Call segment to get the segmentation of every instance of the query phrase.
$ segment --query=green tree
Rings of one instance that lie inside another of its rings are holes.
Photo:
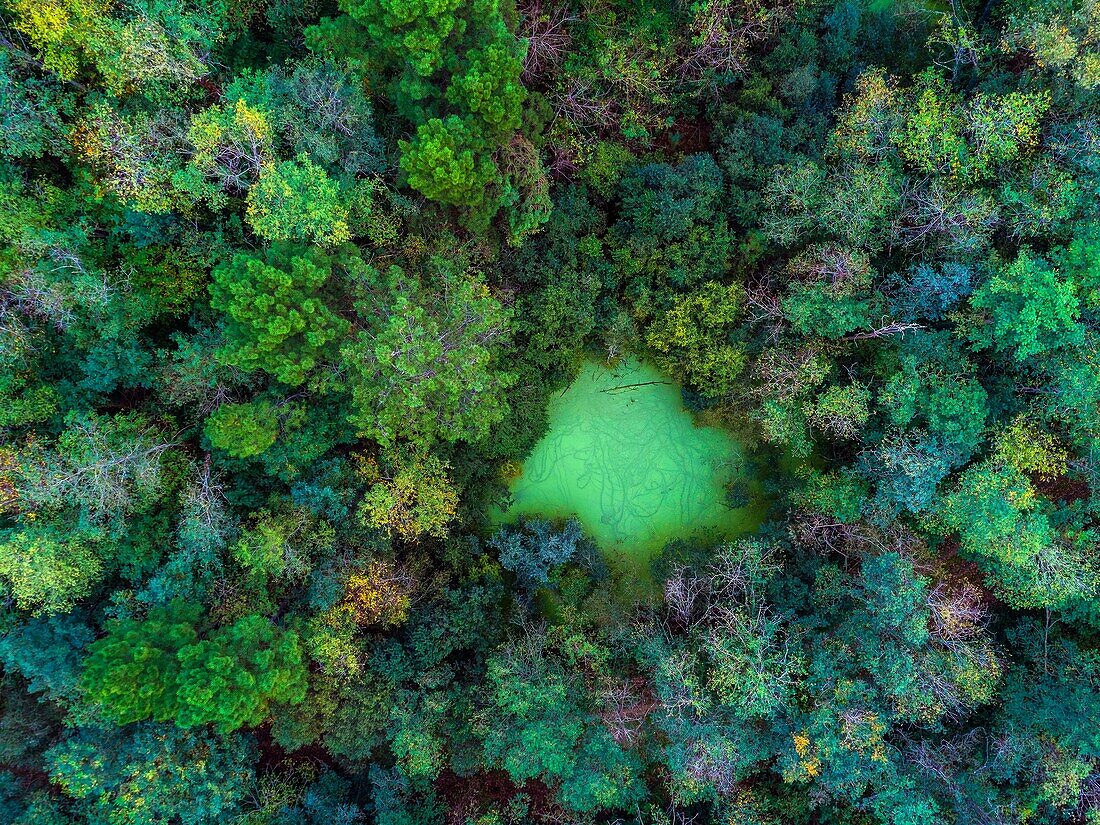
[[[342,0],[341,7],[362,29],[333,20],[312,29],[317,45],[354,54],[353,60],[391,77],[387,91],[399,113],[416,128],[412,139],[398,141],[401,168],[409,185],[431,200],[460,208],[464,225],[478,232],[485,231],[491,219],[503,208],[507,211],[511,243],[534,231],[549,215],[545,197],[540,197],[541,163],[534,153],[513,151],[525,141],[517,137],[526,92],[520,81],[527,44],[513,35],[496,0]],[[360,42],[359,48],[348,49],[348,40]]]
[[[253,229],[260,237],[273,242],[294,241],[306,241],[328,247],[340,245],[350,239],[347,210],[341,201],[339,188],[328,176],[324,169],[314,165],[306,155],[299,155],[296,160],[264,165],[258,179],[248,192],[246,216]]]
[[[309,158],[311,163],[322,167],[337,180],[381,173],[384,168],[384,146],[375,131],[373,111],[362,84],[348,67],[330,61],[307,59],[298,62],[274,65],[262,71],[246,70],[235,77],[225,90],[226,102],[243,101],[248,105],[263,111],[270,124],[273,154],[281,158]]]
[[[228,364],[248,370],[260,369],[293,386],[304,383],[310,371],[325,359],[335,354],[338,340],[349,328],[348,322],[338,316],[327,304],[323,290],[332,273],[334,259],[317,250],[276,244],[260,256],[237,252],[230,261],[215,268],[210,289],[212,306],[228,315],[224,344],[218,357]]]
[[[706,396],[719,397],[733,393],[738,388],[738,380],[747,360],[742,347],[730,341],[741,313],[743,290],[739,285],[724,285],[709,281],[690,293],[676,298],[672,308],[657,317],[646,332],[646,343],[659,353],[658,361],[665,369],[681,373]]]
[[[213,825],[237,814],[255,780],[255,746],[242,735],[218,736],[206,730],[184,731],[170,725],[145,724],[110,732],[85,727],[46,754],[52,780],[78,803],[90,820],[121,825],[155,825],[174,820],[184,825]]]
[[[466,15],[473,11],[489,12],[495,4],[470,2],[466,0],[417,0],[411,3],[400,0],[348,0],[341,5],[354,19],[364,26],[376,48],[384,51],[388,58],[400,64],[406,64],[420,76],[427,77],[440,70],[452,52],[445,47],[452,36],[460,36],[468,26]]]
[[[73,412],[66,416],[66,427],[52,446],[32,442],[20,455],[20,484],[27,508],[39,508],[48,512],[76,508],[83,523],[98,528],[109,525],[119,526],[131,514],[147,512],[164,496],[170,483],[168,469],[174,444],[157,424],[140,414],[103,415]]]
[[[579,704],[573,679],[542,652],[511,650],[492,658],[488,665],[489,694],[483,733],[483,747],[490,764],[502,766],[516,784],[537,777],[562,783],[562,801],[574,811],[587,813],[624,807],[639,797],[638,773],[641,766],[637,758],[622,749],[605,729]]]
[[[476,273],[460,271],[438,259],[419,281],[395,266],[384,273],[371,273],[370,294],[356,306],[364,327],[342,351],[343,361],[349,368],[354,411],[349,419],[366,435],[388,446],[402,438],[423,448],[437,441],[476,441],[486,436],[491,426],[503,419],[509,409],[502,393],[517,380],[499,364],[510,315]]]
[[[219,407],[206,419],[204,431],[213,446],[222,449],[235,458],[248,458],[261,454],[274,444],[279,432],[278,418],[274,407],[268,402],[260,400],[241,404],[226,404]]]
[[[280,506],[254,513],[247,527],[242,530],[240,537],[230,548],[233,558],[245,569],[264,576],[295,578],[308,573],[310,551],[322,552],[332,546],[332,530],[323,522],[316,524],[305,509],[289,506]]]
[[[184,727],[213,724],[222,732],[235,730],[245,725],[256,726],[267,720],[272,704],[297,704],[305,698],[306,674],[298,638],[296,633],[278,630],[265,617],[252,615],[214,632],[210,637],[182,648],[177,655],[179,662],[177,723]]]
[[[209,72],[209,45],[222,39],[227,27],[227,9],[215,7],[189,7],[138,0],[117,10],[94,0],[53,0],[37,5],[26,0],[17,0],[11,4],[14,26],[40,55],[44,68],[69,81],[91,72],[113,97],[138,92],[159,103],[186,95],[187,87]]]
[[[197,605],[174,602],[168,606],[151,608],[143,619],[127,618],[108,623],[106,635],[91,646],[85,660],[81,684],[90,701],[100,706],[105,717],[119,724],[151,720],[170,721],[175,719],[180,709],[177,693],[180,673],[179,652],[198,641],[197,624],[202,610]]]
[[[958,531],[964,548],[988,571],[1003,598],[1019,608],[1062,607],[1079,600],[1092,598],[1095,590],[1093,567],[1085,544],[1060,534],[1051,517],[1049,506],[1037,492],[1029,479],[1009,464],[994,458],[971,466],[960,477],[956,485],[941,501],[940,516],[948,530]]]
[[[1074,280],[1061,275],[1044,259],[1035,256],[1025,247],[1011,263],[997,270],[988,281],[980,286],[971,297],[970,304],[984,316],[970,337],[980,346],[991,346],[1000,351],[1008,351],[1018,362],[1064,347],[1078,346],[1084,342],[1084,330],[1080,323],[1080,305]]]
[[[127,205],[139,211],[152,214],[167,213],[178,206],[178,196],[173,186],[173,176],[181,169],[180,150],[183,136],[178,120],[172,113],[162,111],[155,114],[123,114],[104,103],[86,109],[72,136],[99,185]]]
[[[86,536],[61,534],[47,527],[31,526],[0,534],[0,578],[7,584],[18,608],[37,614],[66,612],[80,599],[86,597],[102,575],[103,562],[92,548],[92,541]]]
[[[886,380],[878,396],[878,402],[887,418],[896,425],[903,427],[921,426],[930,434],[941,439],[964,459],[973,454],[980,445],[982,432],[989,415],[989,395],[975,376],[975,366],[958,353],[952,340],[942,335],[928,335],[917,333],[907,337],[902,349],[900,368]]]
[[[54,153],[63,151],[64,118],[73,112],[73,101],[60,84],[25,71],[11,55],[5,52],[0,55],[0,128],[2,132],[0,139],[0,149],[5,157],[16,159],[40,157],[48,151]]]
[[[144,720],[174,721],[183,728],[214,723],[223,733],[248,725],[258,725],[266,719],[272,704],[295,704],[304,698],[306,677],[297,634],[276,629],[265,617],[250,615],[201,639],[198,625],[202,608],[176,601],[166,608],[151,608],[144,619],[123,619],[108,625],[108,634],[90,648],[81,683],[89,698],[101,706],[106,717],[122,724]]]
[[[1052,0],[1020,0],[1009,4],[1000,48],[1008,52],[1023,49],[1041,69],[1057,77],[1067,78],[1084,89],[1091,90],[1100,85],[1100,62],[1096,57],[1096,47],[1099,42],[1096,25],[1099,16],[1094,6],[1087,3],[1059,3]]]
[[[56,615],[33,619],[12,628],[0,639],[0,660],[9,673],[20,673],[25,680],[28,692],[39,693],[50,701],[69,703],[79,696],[78,688],[84,649],[94,640],[94,634],[79,611],[66,615]]]
[[[173,175],[173,185],[182,193],[194,199],[203,200],[216,209],[226,208],[230,196],[236,197],[246,192],[259,176],[265,165],[273,161],[274,137],[269,113],[239,98],[234,104],[214,105],[192,116],[186,137],[192,149],[187,165]]]
[[[458,494],[447,474],[448,466],[433,455],[399,457],[389,462],[393,467],[392,474],[380,477],[370,487],[360,505],[358,515],[364,524],[384,530],[403,539],[415,541],[424,536],[446,537],[449,523],[455,518],[458,502]]]
[[[500,174],[487,152],[488,144],[473,120],[452,114],[444,119],[434,118],[417,127],[413,140],[398,142],[402,153],[400,163],[409,185],[430,199],[450,205],[468,207],[476,214],[483,214],[489,207],[492,188],[499,184]]]
[[[735,243],[720,205],[723,194],[723,180],[721,171],[710,154],[693,154],[676,165],[656,163],[627,167],[617,189],[620,201],[619,219],[608,234],[611,257],[624,279],[630,281],[629,292],[639,305],[651,312],[657,307],[646,306],[651,295],[661,302],[667,289],[682,289],[725,278]]]
[[[508,136],[520,127],[522,105],[527,94],[519,80],[526,51],[526,45],[506,32],[483,48],[470,50],[465,56],[466,64],[463,70],[453,76],[447,90],[446,99],[476,118],[486,133],[502,138]]]

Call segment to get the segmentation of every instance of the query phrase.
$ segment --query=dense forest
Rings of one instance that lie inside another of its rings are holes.
[[[1100,2],[1080,0],[0,0],[0,822],[15,825],[493,825],[511,823],[798,825],[1038,825],[1100,821]],[[738,434],[755,488],[731,482],[729,504],[757,502],[760,526],[735,537],[674,539],[653,555],[644,576],[601,551],[575,520],[491,517],[548,427],[550,404],[588,364],[630,357],[662,370],[696,420]]]

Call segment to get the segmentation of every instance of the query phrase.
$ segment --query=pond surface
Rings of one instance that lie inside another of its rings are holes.
[[[762,514],[761,504],[730,507],[726,487],[744,468],[742,449],[734,437],[722,429],[696,426],[682,402],[679,386],[651,366],[627,358],[613,367],[588,361],[576,381],[550,403],[550,431],[536,446],[511,484],[513,504],[501,520],[510,521],[521,515],[554,518],[577,517],[588,535],[611,557],[621,556],[629,563],[640,565],[672,539],[694,537],[720,539],[756,528]]]

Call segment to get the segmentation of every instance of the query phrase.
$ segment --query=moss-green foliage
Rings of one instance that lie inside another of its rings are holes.
[[[475,117],[489,136],[506,136],[518,129],[521,121],[521,109],[526,93],[519,81],[525,50],[522,41],[503,35],[481,49],[473,49],[465,55],[466,67],[453,77],[446,94],[447,101],[465,110]]]
[[[388,446],[400,438],[425,447],[437,441],[478,441],[508,412],[503,392],[516,378],[502,368],[500,354],[509,313],[490,292],[477,273],[463,271],[436,260],[421,283],[398,267],[370,274],[369,297],[359,303],[365,327],[341,352],[352,370],[351,387],[354,411],[350,419],[363,433]]]
[[[18,607],[36,614],[64,612],[72,608],[77,601],[89,595],[93,585],[97,583],[102,571],[102,561],[94,551],[88,538],[79,535],[69,536],[31,526],[27,528],[10,531],[0,540],[0,576]]]
[[[693,292],[678,298],[672,308],[658,317],[647,331],[646,343],[660,354],[659,363],[671,371],[681,371],[688,380],[708,395],[719,397],[733,392],[746,360],[742,347],[724,340],[732,333],[742,309],[743,295],[739,285],[725,286],[711,281]]]
[[[434,118],[419,126],[413,139],[402,144],[402,168],[408,177],[409,185],[434,200],[453,205],[473,208],[484,207],[487,189],[497,180],[499,173],[485,153],[487,144],[470,120],[452,114],[445,119]]]
[[[176,721],[182,727],[212,724],[222,732],[260,724],[268,718],[273,704],[292,704],[302,701],[305,695],[305,675],[301,651],[296,634],[275,629],[265,617],[252,615],[214,632],[208,638],[181,649],[177,655],[180,665],[177,693],[179,708]]]
[[[321,361],[334,353],[338,338],[348,330],[348,323],[333,312],[325,302],[323,288],[332,274],[333,258],[309,247],[274,246],[261,256],[238,252],[229,262],[215,268],[211,287],[211,306],[227,314],[226,342],[217,355],[224,363],[247,370],[263,369],[287,385],[300,385]]]
[[[169,608],[153,608],[142,621],[127,618],[109,626],[108,635],[93,645],[86,660],[81,685],[91,700],[101,705],[105,716],[120,724],[148,720],[165,721],[173,719],[179,710],[175,693],[180,671],[178,652],[199,639],[195,627],[199,617],[199,609],[175,602]]]
[[[247,458],[263,453],[273,445],[278,435],[278,418],[275,410],[269,402],[258,401],[245,404],[229,404],[221,406],[205,421],[205,433],[212,445],[224,450],[235,458]]]
[[[1037,259],[1024,247],[1013,261],[994,275],[971,296],[970,304],[985,316],[972,334],[979,344],[990,344],[999,350],[1007,350],[1018,362],[1059,348],[1079,346],[1083,342],[1084,328],[1079,325],[1080,309],[1077,287],[1072,277],[1061,275],[1041,259]]]
[[[256,234],[268,241],[309,241],[321,246],[333,246],[349,241],[350,235],[347,220],[347,211],[341,202],[338,188],[323,169],[315,165],[303,154],[297,160],[267,165],[261,171],[255,185],[249,191],[246,217]]]
[[[275,629],[265,617],[252,615],[200,638],[198,609],[175,601],[167,608],[155,608],[142,620],[124,619],[109,626],[108,635],[91,646],[81,682],[90,699],[100,704],[104,715],[121,724],[144,720],[171,721],[182,727],[212,724],[224,732],[259,724],[268,718],[272,703],[297,703],[304,697],[305,681],[301,649],[296,634]]]
[[[356,38],[367,55],[366,64],[390,78],[388,93],[402,115],[416,127],[411,140],[399,141],[401,167],[409,185],[431,200],[461,208],[465,225],[482,233],[499,210],[504,208],[513,238],[533,231],[546,219],[547,208],[532,209],[515,196],[517,191],[528,190],[541,175],[520,164],[501,163],[512,144],[525,139],[517,134],[522,122],[521,107],[527,94],[520,79],[527,45],[510,31],[497,0],[416,0],[410,3],[387,0],[342,0],[341,7],[361,28]],[[318,48],[332,49],[352,28],[338,22],[328,22],[312,29]],[[535,156],[532,166],[541,167]]]

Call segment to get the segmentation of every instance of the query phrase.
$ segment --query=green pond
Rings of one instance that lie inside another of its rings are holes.
[[[669,540],[683,538],[717,540],[755,529],[762,515],[762,500],[751,483],[747,485],[753,504],[731,507],[726,487],[744,471],[743,451],[737,440],[723,429],[697,426],[682,404],[680,386],[652,367],[634,359],[625,359],[613,367],[587,361],[575,383],[551,401],[549,430],[524,463],[521,474],[511,482],[512,506],[496,520],[507,522],[524,515],[554,518],[576,517],[610,559],[621,559],[638,569]]]

